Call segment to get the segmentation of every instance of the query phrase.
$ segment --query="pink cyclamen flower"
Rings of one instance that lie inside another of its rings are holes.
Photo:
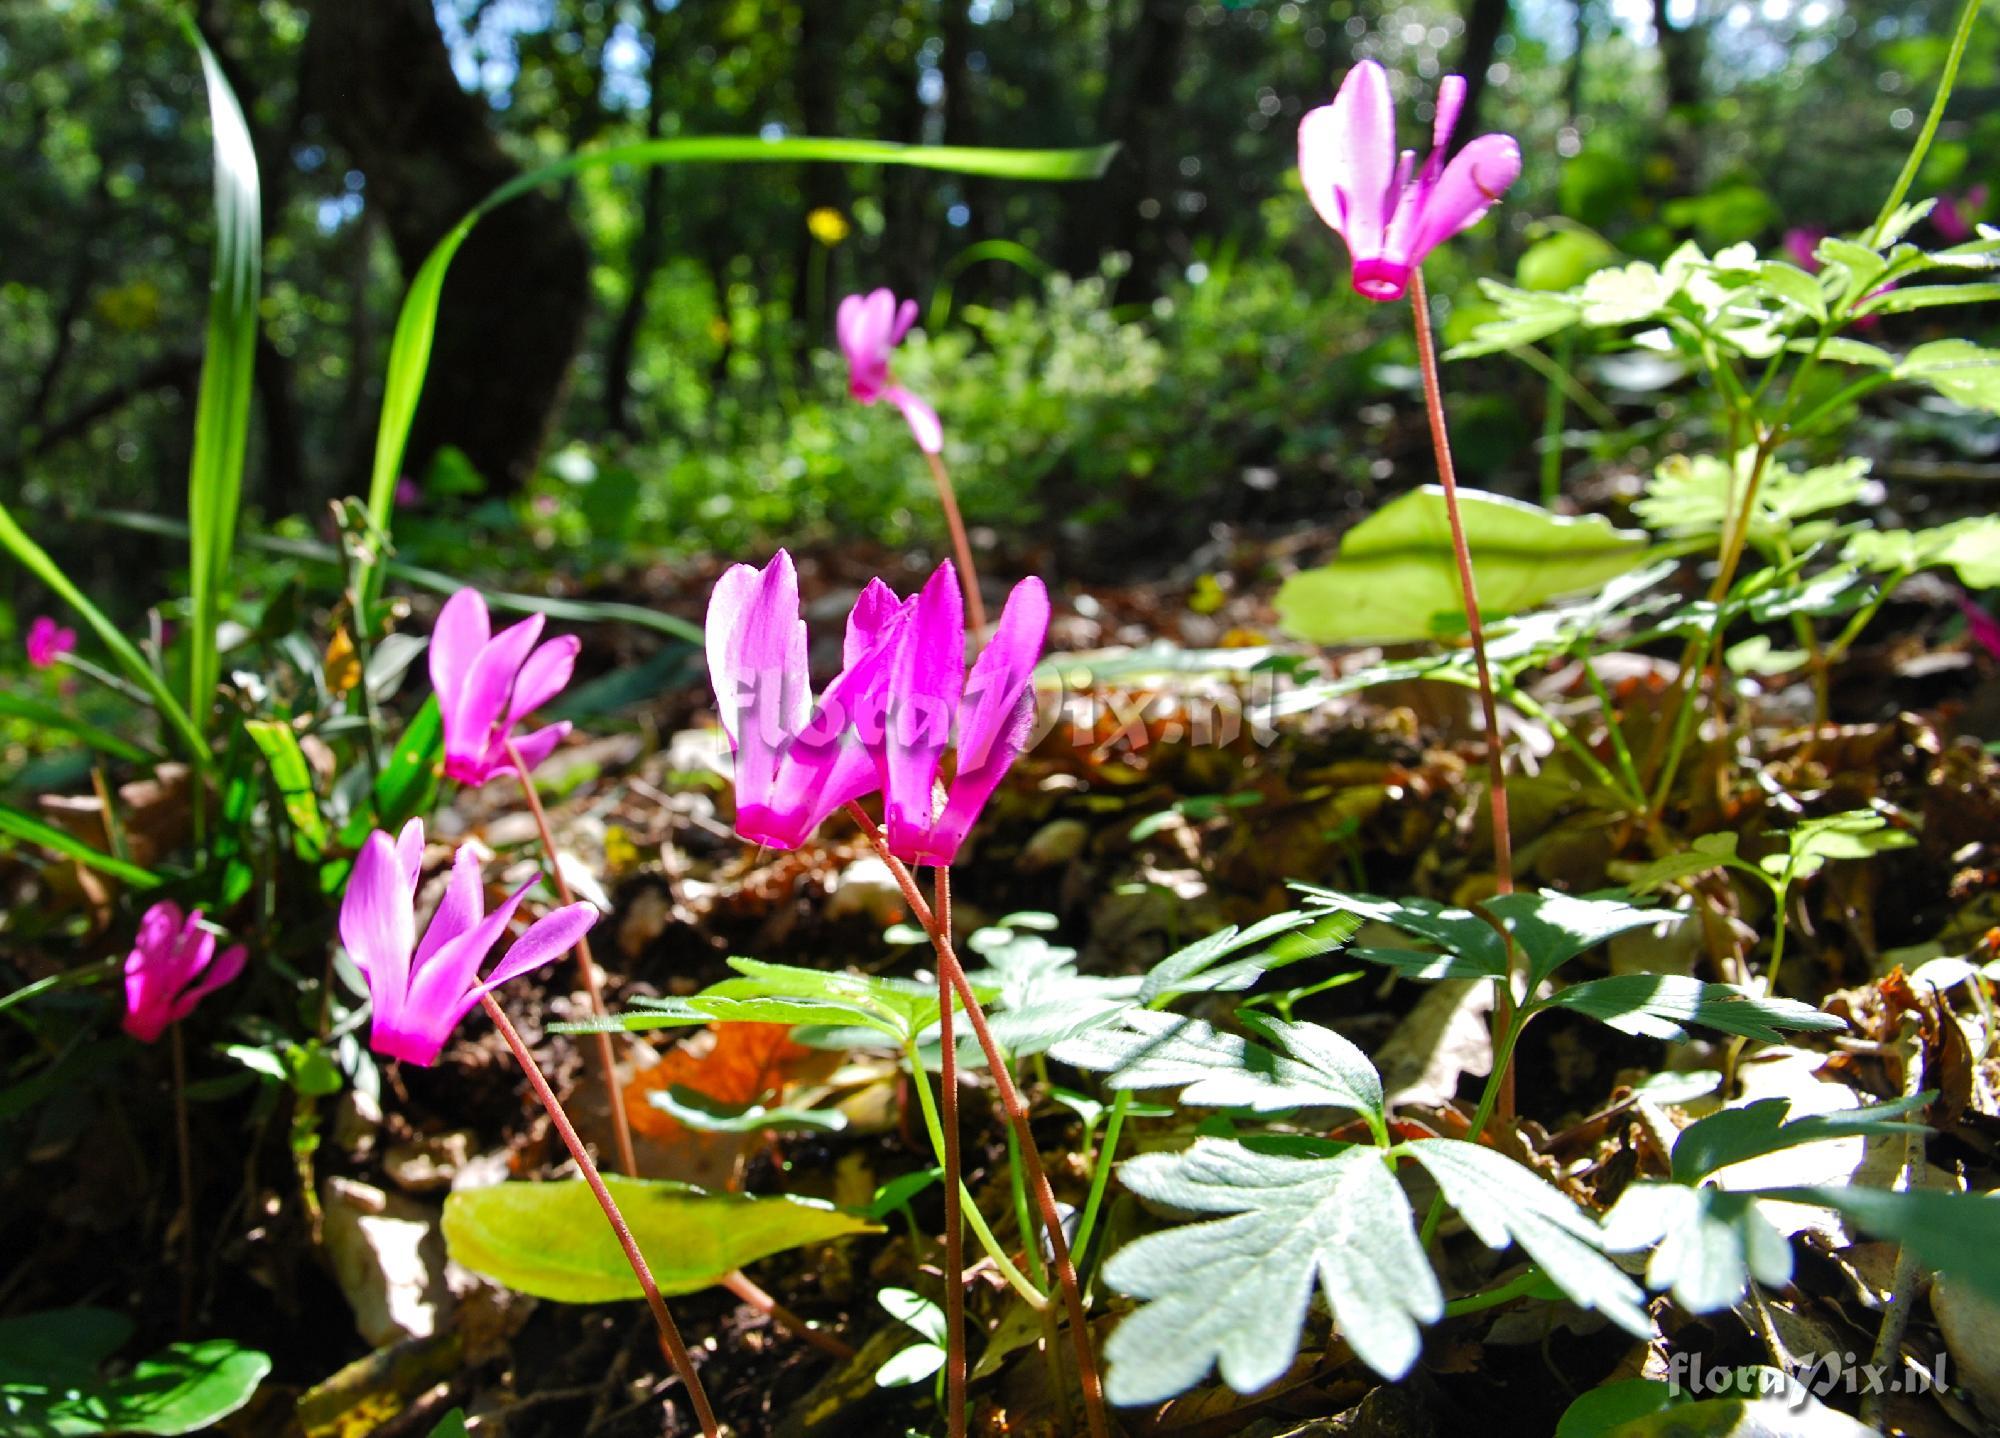
[[[876,789],[878,781],[874,764],[859,737],[875,711],[889,654],[884,642],[907,618],[879,579],[862,592],[848,621],[841,671],[814,706],[808,667],[806,626],[801,618],[796,570],[789,554],[781,549],[763,569],[740,563],[724,573],[713,590],[704,623],[707,659],[721,723],[734,751],[738,833],[748,840],[780,849],[797,848],[835,809]]]
[[[1447,164],[1444,156],[1464,101],[1465,80],[1457,75],[1445,76],[1438,89],[1432,151],[1418,172],[1413,151],[1397,151],[1395,116],[1386,73],[1378,63],[1366,59],[1348,72],[1332,104],[1309,111],[1299,128],[1299,169],[1305,193],[1324,222],[1340,234],[1351,252],[1355,291],[1375,301],[1394,301],[1405,293],[1413,271],[1434,248],[1477,222],[1519,177],[1522,156],[1514,138],[1494,133],[1473,139]]]
[[[1978,215],[1985,209],[1989,196],[1989,188],[1983,182],[1970,188],[1961,195],[1946,195],[1938,198],[1929,218],[1939,234],[1954,245],[1975,237]]]
[[[77,643],[75,630],[60,625],[49,616],[38,616],[30,623],[25,644],[27,658],[32,668],[43,669],[53,667],[61,656],[74,651]]]
[[[123,1027],[133,1038],[148,1043],[156,1042],[169,1025],[189,1016],[203,997],[236,977],[245,965],[246,949],[237,944],[216,955],[217,937],[203,927],[201,910],[187,915],[172,901],[160,901],[151,906],[142,917],[135,942],[123,965],[127,1006]]]
[[[485,602],[478,592],[467,587],[453,594],[440,613],[431,638],[429,668],[441,711],[447,776],[475,788],[511,766],[506,747],[517,724],[559,694],[571,678],[580,643],[574,636],[561,636],[535,647],[545,620],[535,614],[494,636]],[[524,735],[513,743],[529,769],[545,759],[571,728],[566,721]]]
[[[1820,227],[1796,226],[1787,229],[1783,236],[1783,247],[1788,257],[1794,265],[1810,273],[1817,273],[1822,266],[1816,252],[1820,243],[1827,237],[1827,231]]]
[[[533,879],[487,915],[479,858],[470,846],[459,848],[447,889],[420,941],[416,935],[414,907],[421,880],[424,832],[421,820],[411,819],[394,840],[383,830],[372,831],[363,845],[344,894],[339,919],[341,942],[367,981],[373,1007],[370,1046],[381,1054],[425,1066],[433,1065],[454,1028],[486,992],[557,957],[576,943],[596,922],[597,910],[586,902],[560,907],[532,924],[482,979],[479,967],[507,927]]]
[[[1961,591],[1954,597],[1966,622],[1968,634],[1996,660],[2000,660],[2000,620],[1970,595]]]
[[[882,778],[888,849],[912,864],[949,865],[999,782],[1026,746],[1036,721],[1032,674],[1042,652],[1050,616],[1049,598],[1041,579],[1029,577],[1014,585],[993,635],[967,674],[964,662],[964,600],[956,570],[947,560],[900,612],[909,617],[887,641],[892,651],[882,702],[884,722],[865,736]],[[955,759],[940,805],[938,795],[940,769],[948,746]],[[883,600],[894,602],[884,585]]]
[[[915,300],[898,301],[891,290],[881,287],[865,296],[857,294],[846,296],[837,308],[836,335],[848,366],[850,395],[867,406],[886,399],[900,410],[920,448],[931,455],[941,452],[943,441],[941,424],[934,408],[893,380],[889,369],[891,352],[913,325],[919,311]]]

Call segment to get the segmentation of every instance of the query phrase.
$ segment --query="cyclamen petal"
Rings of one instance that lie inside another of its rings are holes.
[[[216,935],[203,928],[200,910],[185,915],[172,901],[159,901],[143,915],[133,947],[123,965],[127,1011],[122,1026],[133,1038],[149,1043],[157,1041],[169,1025],[190,1016],[203,997],[235,978],[243,969],[247,954],[243,946],[231,946],[218,956]]]
[[[1519,147],[1510,136],[1492,135],[1476,138],[1446,165],[1444,156],[1464,103],[1463,78],[1447,75],[1439,88],[1431,154],[1419,170],[1408,153],[1398,154],[1387,74],[1373,61],[1362,61],[1349,72],[1332,103],[1307,113],[1299,130],[1299,170],[1307,196],[1322,220],[1342,236],[1352,256],[1352,281],[1357,292],[1381,302],[1401,298],[1413,273],[1432,249],[1476,222],[1519,177]]]
[[[59,624],[53,619],[45,615],[36,617],[30,624],[25,641],[26,656],[30,665],[38,670],[53,667],[62,655],[75,651],[77,638],[74,630]]]
[[[419,878],[404,867],[401,850],[411,846],[377,830],[368,836],[343,899],[339,925],[343,942],[367,979],[372,1003],[370,1047],[385,1055],[424,1066],[433,1065],[454,1028],[485,992],[570,947],[597,921],[597,910],[586,904],[567,905],[533,925],[483,980],[477,970],[506,929],[533,882],[524,885],[490,914],[485,912],[483,884],[476,854],[469,848],[459,850],[445,895],[418,946],[413,912]],[[422,825],[413,819],[402,835],[421,854]]]
[[[942,451],[942,426],[934,409],[914,393],[892,382],[890,363],[892,352],[914,325],[920,311],[915,300],[897,301],[891,290],[882,287],[866,295],[849,295],[841,301],[836,314],[836,337],[848,367],[850,396],[867,406],[886,399],[902,413],[920,448],[931,455]]]
[[[442,717],[446,776],[475,788],[513,766],[506,749],[514,729],[531,713],[554,699],[569,682],[580,645],[573,636],[561,636],[537,647],[545,620],[536,614],[494,635],[484,600],[470,588],[457,591],[445,604],[432,635],[430,669]],[[567,730],[563,729],[549,737],[529,765],[531,769]]]
[[[920,846],[935,817],[934,789],[940,760],[950,741],[964,686],[964,598],[954,566],[947,560],[935,571],[918,596],[908,622],[903,624],[887,674],[889,702],[885,708],[885,733],[878,761],[885,798],[886,831],[892,852]]]

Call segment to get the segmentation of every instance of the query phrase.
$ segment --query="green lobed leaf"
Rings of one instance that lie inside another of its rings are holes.
[[[1916,1190],[1892,1191],[1859,1187],[1765,1190],[1762,1196],[1778,1200],[1814,1204],[1834,1209],[1866,1234],[1907,1245],[1927,1269],[1962,1281],[1990,1304],[2000,1304],[2000,1200],[1982,1194]]]
[[[1352,1109],[1381,1122],[1383,1103],[1379,1077],[1358,1049],[1334,1032],[1314,1026],[1263,1021],[1260,1027],[1290,1055],[1282,1057],[1238,1035],[1222,1032],[1203,1021],[1151,1010],[1130,1009],[1105,1023],[1055,1045],[1049,1054],[1059,1061],[1103,1075],[1108,1090],[1178,1089],[1183,1105],[1238,1108],[1269,1112],[1321,1106]]]
[[[1733,831],[1697,836],[1687,848],[1632,867],[1624,876],[1629,888],[1635,892],[1658,889],[1676,880],[1707,873],[1723,867],[1733,867],[1760,874],[1755,867],[1736,857],[1738,837]]]
[[[1687,1038],[1684,1025],[1691,1023],[1765,1042],[1782,1042],[1784,1030],[1837,1031],[1846,1028],[1843,1020],[1795,1000],[1757,996],[1737,986],[1672,975],[1629,974],[1588,981],[1561,990],[1546,1002],[1588,1015],[1621,1032],[1678,1042]]]
[[[1791,1282],[1792,1254],[1787,1240],[1757,1211],[1755,1196],[1706,1186],[1642,1182],[1631,1185],[1603,1219],[1605,1244],[1616,1252],[1652,1251],[1646,1270],[1646,1283],[1656,1290],[1671,1290],[1676,1301],[1693,1314],[1732,1307],[1746,1296],[1750,1276],[1777,1288]]]
[[[2000,516],[1981,515],[1920,531],[1866,529],[1849,537],[1842,558],[1874,571],[1901,575],[1934,566],[1953,568],[1965,586],[1976,591],[2000,586]]]
[[[1407,1199],[1376,1148],[1353,1148],[1329,1158],[1302,1159],[1258,1152],[1239,1143],[1201,1138],[1183,1154],[1145,1154],[1119,1166],[1121,1181],[1142,1200],[1182,1212],[1228,1216],[1145,1235],[1115,1252],[1102,1270],[1111,1287],[1145,1302],[1121,1322],[1106,1344],[1107,1396],[1122,1406],[1163,1401],[1199,1384],[1214,1367],[1235,1392],[1251,1393],[1282,1377],[1297,1354],[1308,1304],[1317,1285],[1329,1303],[1342,1336],[1366,1364],[1393,1380],[1413,1366],[1422,1345],[1419,1326],[1443,1315],[1443,1298],[1420,1243]]]
[[[693,1131],[727,1133],[839,1131],[847,1127],[846,1115],[836,1109],[815,1109],[778,1105],[724,1103],[684,1085],[674,1085],[668,1090],[647,1092],[647,1102]]]
[[[1490,1248],[1500,1251],[1515,1242],[1564,1293],[1580,1307],[1601,1312],[1641,1341],[1651,1339],[1654,1326],[1645,1311],[1643,1292],[1602,1251],[1606,1243],[1599,1225],[1546,1180],[1494,1150],[1460,1140],[1438,1139],[1400,1145],[1397,1151],[1416,1160],[1436,1179],[1447,1203],[1459,1212],[1475,1235]]]
[[[1890,1121],[1926,1106],[1936,1095],[1932,1091],[1847,1110],[1811,1115],[1787,1122],[1791,1100],[1779,1096],[1719,1110],[1686,1128],[1675,1139],[1672,1156],[1672,1176],[1676,1182],[1693,1185],[1721,1168],[1772,1152],[1832,1138],[1927,1132],[1925,1124]]]
[[[1622,933],[1667,922],[1677,922],[1683,917],[1670,910],[1640,908],[1620,896],[1573,897],[1550,889],[1532,893],[1521,891],[1493,898],[1484,905],[1487,911],[1503,923],[1529,961],[1530,989],[1535,989],[1562,964]]]
[[[1962,406],[1991,413],[2000,413],[2000,351],[1985,349],[1965,339],[1950,338],[1927,342],[1912,349],[1894,369],[1895,377],[1921,381]]]
[[[1353,956],[1392,965],[1405,972],[1421,971],[1423,977],[1499,977],[1507,971],[1506,943],[1495,924],[1470,910],[1419,897],[1392,899],[1341,893],[1303,884],[1294,886],[1313,902],[1394,927],[1438,946],[1453,961],[1440,966],[1435,955],[1413,950],[1354,949]]]
[[[1347,532],[1332,563],[1288,577],[1275,599],[1282,627],[1292,636],[1318,643],[1403,642],[1435,638],[1460,627],[1463,610],[1443,493],[1438,486],[1424,486],[1393,501]],[[1556,597],[1594,588],[1642,564],[1647,556],[1647,538],[1639,532],[1616,529],[1600,516],[1566,517],[1524,502],[1471,490],[1460,490],[1460,501],[1482,614],[1502,615],[1530,609]]]
[[[1854,810],[1804,821],[1786,833],[1787,853],[1766,856],[1759,865],[1770,876],[1785,882],[1814,876],[1830,859],[1862,859],[1884,851],[1914,846],[1916,838],[1905,830],[1889,827],[1886,816],[1873,810]]]
[[[2000,283],[1981,282],[1947,285],[1903,286],[1876,294],[1855,308],[1854,316],[1903,313],[1926,308],[1987,303],[2000,298]]]
[[[442,1227],[452,1259],[516,1291],[566,1303],[606,1302],[641,1297],[641,1289],[586,1182],[578,1179],[547,1182],[513,1182],[454,1192],[446,1200]],[[686,1293],[709,1287],[734,1270],[777,1252],[855,1234],[880,1231],[878,1224],[809,1198],[705,1192],[689,1185],[608,1175],[604,1177],[663,1294]]]

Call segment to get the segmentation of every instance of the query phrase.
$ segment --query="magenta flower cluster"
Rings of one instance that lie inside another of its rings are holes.
[[[796,569],[782,549],[761,569],[739,563],[723,574],[711,595],[705,631],[710,672],[723,727],[735,752],[738,831],[746,840],[779,848],[794,849],[840,806],[878,791],[883,794],[888,847],[906,863],[951,864],[988,798],[1028,741],[1035,720],[1032,674],[1045,642],[1050,603],[1041,580],[1030,577],[1014,586],[995,631],[968,674],[963,592],[954,566],[942,563],[919,592],[905,600],[878,577],[860,593],[847,620],[840,672],[813,703]]]
[[[32,667],[42,669],[52,668],[62,656],[76,650],[77,638],[75,631],[60,624],[49,616],[43,615],[33,619],[27,631],[25,646],[27,660]]]
[[[513,765],[507,751],[510,740],[528,769],[540,763],[571,729],[567,721],[551,725],[514,739],[513,731],[527,716],[556,697],[570,680],[581,643],[573,636],[562,636],[536,646],[545,621],[536,614],[494,635],[485,602],[477,591],[465,587],[452,595],[441,611],[431,638],[429,666],[442,717],[446,776],[476,788]]]

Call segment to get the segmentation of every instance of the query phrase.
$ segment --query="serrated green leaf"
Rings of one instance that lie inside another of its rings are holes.
[[[579,1180],[516,1182],[456,1191],[447,1198],[441,1227],[453,1260],[517,1291],[561,1302],[605,1302],[642,1297],[642,1291],[586,1182]],[[866,1219],[807,1198],[706,1192],[688,1185],[605,1174],[604,1178],[664,1294],[685,1293],[709,1287],[737,1268],[786,1249],[881,1229]]]
[[[1232,965],[1226,978],[1218,982],[1214,971],[1222,958],[1317,922],[1317,931],[1310,943],[1295,945],[1262,969],[1336,949],[1359,923],[1347,915],[1317,920],[1311,912],[1299,910],[1271,915],[1241,930],[1234,924],[1178,950],[1156,963],[1145,976],[1137,995],[1141,1003],[1152,1005],[1183,994],[1249,987],[1259,970]]]
[[[1605,1244],[1616,1252],[1652,1251],[1645,1274],[1649,1288],[1672,1291],[1675,1300],[1692,1313],[1704,1313],[1732,1307],[1746,1296],[1750,1276],[1776,1288],[1791,1282],[1792,1252],[1784,1237],[1757,1211],[1756,1197],[1705,1186],[1641,1182],[1630,1186],[1603,1219]]]
[[[1962,406],[1991,413],[2000,413],[2000,351],[1986,349],[1961,338],[1935,340],[1915,347],[1895,368],[1896,378],[1920,380]]]
[[[776,1105],[724,1103],[684,1085],[673,1085],[668,1091],[650,1090],[646,1095],[648,1103],[692,1130],[719,1133],[795,1132],[809,1131],[836,1132],[846,1128],[847,1116],[837,1109],[816,1109]]]
[[[1853,365],[1881,369],[1893,369],[1899,361],[1888,351],[1877,346],[1842,336],[1833,336],[1822,341],[1804,340],[1793,341],[1787,348],[1800,353],[1810,353],[1816,348],[1822,359]]]
[[[1330,1158],[1300,1159],[1259,1153],[1235,1142],[1202,1139],[1184,1153],[1143,1155],[1119,1166],[1120,1179],[1143,1200],[1184,1212],[1229,1215],[1144,1236],[1114,1253],[1103,1269],[1108,1284],[1145,1302],[1119,1324],[1106,1345],[1108,1397],[1122,1406],[1162,1401],[1197,1385],[1214,1367],[1237,1392],[1252,1393],[1281,1377],[1295,1358],[1315,1283],[1324,1294],[1344,1339],[1374,1370],[1393,1380],[1408,1371],[1421,1349],[1420,1325],[1441,1317],[1444,1300],[1418,1239],[1408,1201],[1377,1150],[1357,1147]]]
[[[1904,313],[1932,307],[1987,303],[2000,298],[2000,283],[1981,282],[1948,285],[1904,286],[1876,294],[1855,309],[1856,316]]]
[[[1286,633],[1318,643],[1403,642],[1434,638],[1463,624],[1456,561],[1442,489],[1425,485],[1388,503],[1346,534],[1332,563],[1289,576],[1274,600]],[[1502,615],[1532,609],[1551,599],[1595,587],[1644,563],[1648,553],[1644,534],[1617,529],[1600,517],[1565,517],[1526,503],[1476,491],[1460,490],[1460,508],[1471,553],[1482,614]]]
[[[1879,573],[1908,573],[1934,566],[1953,567],[1962,583],[1976,591],[2000,586],[2000,516],[1980,515],[1921,531],[1866,529],[1849,537],[1842,558]]]
[[[1926,1269],[1958,1279],[1991,1304],[2000,1304],[2000,1200],[1982,1194],[1946,1192],[1925,1189],[1894,1191],[1857,1187],[1766,1190],[1761,1196],[1782,1201],[1815,1204],[1833,1209],[1866,1234],[1908,1245]]]
[[[1075,1067],[1104,1074],[1103,1084],[1110,1090],[1178,1089],[1182,1105],[1252,1109],[1259,1112],[1278,1112],[1307,1107],[1345,1107],[1380,1119],[1383,1104],[1379,1078],[1359,1050],[1335,1033],[1309,1025],[1265,1024],[1273,1039],[1293,1053],[1282,1057],[1240,1036],[1220,1031],[1202,1021],[1144,1009],[1134,1009],[1051,1048],[1051,1057]]]
[[[1473,1233],[1491,1249],[1502,1250],[1515,1242],[1577,1306],[1601,1312],[1641,1341],[1651,1338],[1654,1328],[1645,1311],[1643,1292],[1613,1263],[1603,1256],[1604,1239],[1598,1224],[1549,1183],[1497,1151],[1464,1141],[1441,1139],[1404,1144],[1397,1150],[1419,1162],[1436,1179],[1447,1203],[1462,1216]]]
[[[1680,1183],[1693,1185],[1720,1169],[1762,1155],[1813,1142],[1844,1137],[1927,1132],[1924,1124],[1890,1121],[1927,1105],[1936,1095],[1929,1092],[1851,1109],[1811,1115],[1786,1123],[1791,1101],[1779,1096],[1719,1110],[1682,1131],[1674,1141],[1671,1176]]]
[[[1624,932],[1668,922],[1678,922],[1681,917],[1672,911],[1641,908],[1618,896],[1573,897],[1550,889],[1533,893],[1517,892],[1489,900],[1484,908],[1504,924],[1530,963],[1530,989],[1538,988],[1560,965]]]
[[[1823,266],[1839,268],[1833,277],[1838,283],[1838,293],[1843,297],[1863,295],[1872,290],[1887,267],[1888,261],[1874,250],[1864,245],[1836,237],[1828,237],[1820,241],[1815,253]]]
[[[1660,888],[1677,879],[1708,873],[1722,867],[1755,868],[1736,857],[1738,837],[1733,831],[1697,836],[1687,849],[1665,855],[1634,867],[1624,873],[1626,884],[1634,892],[1642,892]]]
[[[1489,279],[1481,281],[1480,288],[1500,311],[1500,317],[1477,326],[1466,340],[1449,348],[1444,357],[1448,361],[1482,356],[1530,345],[1575,325],[1582,311],[1579,302],[1569,295],[1516,289]]]
[[[1293,886],[1315,902],[1396,928],[1434,944],[1463,964],[1448,977],[1500,977],[1507,969],[1506,943],[1495,924],[1475,912],[1419,897],[1392,899],[1341,893],[1305,885]],[[1397,951],[1357,949],[1352,954],[1376,962],[1396,962],[1386,955]],[[1434,957],[1411,951],[1411,962],[1419,964]]]
[[[1913,846],[1917,840],[1907,831],[1889,827],[1885,816],[1872,810],[1856,810],[1806,820],[1786,833],[1787,853],[1764,857],[1759,863],[1767,874],[1787,882],[1812,877],[1831,859],[1863,859],[1881,852]]]
[[[1715,455],[1673,455],[1657,466],[1644,494],[1634,505],[1634,513],[1653,530],[1680,536],[1718,533],[1736,516],[1754,457],[1753,451],[1743,450],[1733,468]],[[1801,519],[1841,508],[1860,499],[1866,488],[1869,463],[1858,457],[1807,470],[1768,461],[1757,495],[1749,533],[1751,540],[1765,542],[1788,535]]]
[[[1684,1025],[1691,1023],[1765,1042],[1781,1042],[1784,1030],[1837,1031],[1846,1028],[1843,1020],[1791,999],[1759,997],[1737,986],[1672,975],[1632,974],[1593,980],[1563,989],[1547,1002],[1591,1016],[1617,1030],[1644,1037],[1680,1041],[1687,1037]]]
[[[1824,322],[1828,316],[1823,289],[1819,280],[1796,266],[1782,261],[1765,261],[1758,265],[1756,272],[1759,287],[1769,294],[1816,320]]]

